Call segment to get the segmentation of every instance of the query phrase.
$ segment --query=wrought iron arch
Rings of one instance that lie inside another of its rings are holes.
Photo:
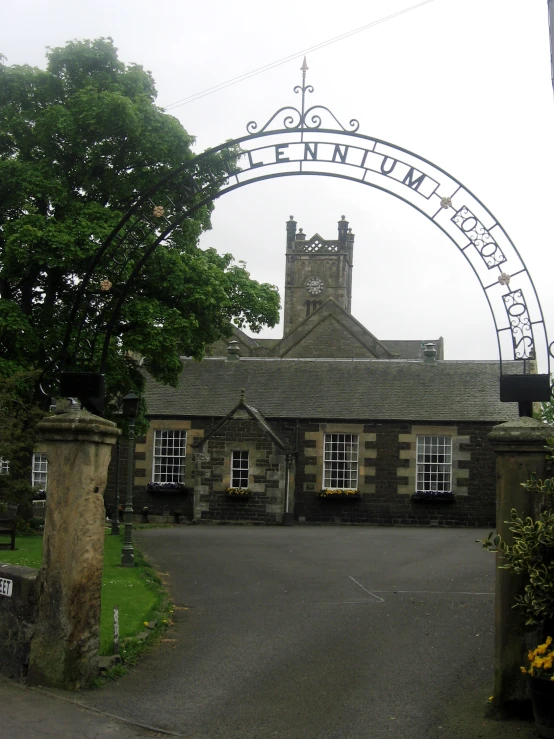
[[[536,360],[539,350],[549,370],[531,390],[504,390],[504,400],[544,400],[549,390],[550,358],[554,356],[554,341],[549,347],[546,326],[535,286],[518,250],[498,220],[472,192],[444,170],[412,152],[380,139],[359,133],[359,122],[353,118],[345,127],[328,108],[320,105],[306,106],[307,95],[315,89],[306,83],[306,64],[302,68],[302,84],[293,89],[301,96],[299,107],[283,106],[261,128],[254,120],[247,124],[247,134],[200,154],[167,174],[136,201],[98,249],[77,289],[61,351],[61,369],[105,371],[109,348],[122,306],[134,281],[155,249],[188,218],[207,204],[236,189],[265,180],[291,176],[321,176],[341,178],[384,191],[418,210],[453,242],[469,263],[482,288],[491,311],[497,337],[501,376],[503,362],[511,358],[525,363],[525,375],[529,370],[528,360]]]

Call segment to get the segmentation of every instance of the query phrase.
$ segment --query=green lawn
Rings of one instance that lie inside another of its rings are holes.
[[[140,552],[135,548],[135,568],[120,566],[123,537],[112,536],[107,532],[105,540],[102,592],[102,607],[100,629],[101,654],[113,654],[113,609],[116,604],[119,609],[120,639],[133,636],[144,630],[144,622],[152,620],[156,611],[162,606],[165,594],[154,571],[148,564]],[[17,536],[16,541],[16,551],[0,550],[0,562],[17,564],[36,568],[40,567],[42,556],[42,538],[38,536]]]

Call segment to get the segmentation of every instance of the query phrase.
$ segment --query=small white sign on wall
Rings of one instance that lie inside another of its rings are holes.
[[[0,596],[12,597],[13,581],[4,578],[0,578]]]

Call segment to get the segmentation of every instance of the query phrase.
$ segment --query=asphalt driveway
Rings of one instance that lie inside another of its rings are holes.
[[[177,528],[148,530],[136,535],[151,560],[166,575],[176,607],[175,622],[163,641],[130,674],[112,686],[86,694],[83,702],[100,710],[183,734],[191,739],[370,739],[410,737],[414,739],[535,736],[527,725],[502,726],[482,719],[492,683],[494,558],[474,542],[489,532],[475,530],[353,527],[309,527],[185,526]]]

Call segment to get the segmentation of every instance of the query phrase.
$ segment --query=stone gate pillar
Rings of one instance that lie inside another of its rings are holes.
[[[528,417],[521,418],[494,427],[489,437],[496,455],[497,500],[496,515],[497,532],[509,543],[513,542],[509,524],[511,508],[515,508],[522,517],[537,515],[541,504],[540,496],[528,492],[521,484],[527,481],[534,471],[539,479],[545,477],[546,454],[545,449],[547,439],[554,436],[554,428]],[[500,709],[517,708],[526,698],[526,682],[520,671],[520,666],[525,664],[524,618],[513,608],[515,596],[523,593],[525,579],[506,570],[497,568],[495,591],[495,673],[494,696]],[[496,554],[497,565],[502,565],[501,556]]]
[[[38,425],[48,462],[48,495],[43,543],[43,559],[39,577],[39,599],[37,624],[31,647],[28,680],[33,683],[73,690],[85,685],[97,675],[101,587],[104,543],[105,512],[103,498],[112,446],[120,432],[114,423],[72,406],[67,412],[44,419]]]

